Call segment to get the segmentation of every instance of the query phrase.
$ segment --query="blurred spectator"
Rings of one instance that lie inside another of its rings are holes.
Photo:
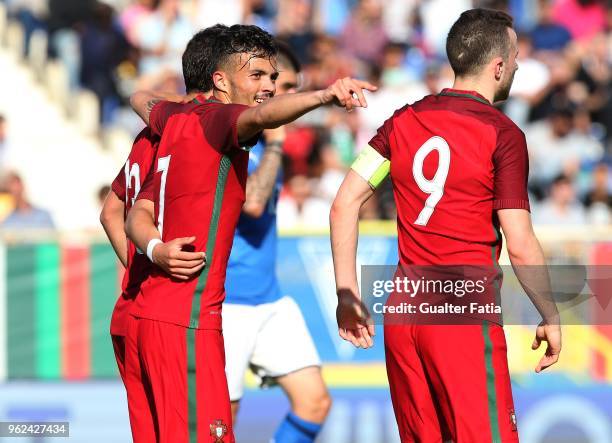
[[[50,34],[50,43],[51,53],[61,60],[67,70],[70,89],[74,91],[78,88],[81,65],[81,55],[79,31],[83,28],[84,24],[92,20],[95,6],[97,0],[49,0],[49,6],[48,27]]]
[[[304,175],[294,175],[287,183],[285,191],[281,195],[277,206],[278,222],[279,229],[289,229],[298,227],[323,228],[328,226],[328,216],[331,204],[323,199],[313,195],[312,182]]]
[[[569,225],[582,225],[586,221],[584,209],[581,205],[576,202],[574,189],[572,185],[572,181],[565,175],[560,175],[553,180],[550,190],[550,196],[543,202],[534,208],[534,223],[539,224],[568,226]]]
[[[125,36],[128,41],[135,47],[139,46],[138,34],[137,34],[141,21],[148,17],[157,7],[159,3],[159,0],[135,0],[122,12],[119,20]]]
[[[33,228],[50,229],[54,228],[54,224],[49,212],[43,209],[34,206],[27,200],[23,182],[20,176],[14,172],[9,172],[4,181],[4,187],[13,200],[14,206],[14,210],[5,218],[0,227],[4,229],[24,229]]]
[[[601,163],[594,168],[592,178],[592,188],[587,194],[584,199],[584,203],[587,209],[587,217],[590,222],[596,224],[606,224],[610,223],[610,211],[612,208],[612,200],[611,185],[608,165]]]
[[[316,33],[312,26],[312,16],[313,12],[312,7],[311,0],[278,0],[278,12],[276,22],[276,33],[279,39],[287,42],[301,63],[311,62],[311,53],[317,53],[310,50],[315,40]]]
[[[564,49],[571,40],[571,34],[565,26],[554,22],[553,12],[554,0],[539,0],[539,19],[537,24],[531,32],[534,50],[538,51],[542,50],[549,51],[558,51]]]
[[[584,40],[588,40],[605,29],[607,16],[603,0],[557,0],[554,5],[553,10],[553,15],[555,22],[567,28],[571,34],[573,38],[579,41]]]
[[[109,192],[111,191],[111,187],[108,185],[104,185],[99,188],[97,195],[97,202],[99,207],[102,208],[103,205]]]
[[[244,7],[248,0],[224,0],[221,7],[218,0],[192,0],[195,8],[195,24],[198,29],[208,27],[218,23],[224,24],[230,26],[237,23],[243,23],[244,15]]]
[[[139,68],[141,75],[148,77],[157,77],[169,71],[176,73],[182,73],[181,57],[187,43],[192,36],[193,30],[190,22],[180,13],[180,0],[161,0],[156,10],[140,22],[138,27],[137,36],[142,52]]]
[[[419,2],[419,8],[418,10],[421,22],[424,42],[428,53],[440,57],[445,57],[445,49],[446,39],[448,32],[461,13],[472,7],[472,1],[468,0],[455,0],[451,1],[443,0],[427,0]]]
[[[105,3],[97,2],[94,10],[94,14],[91,20],[84,24],[81,36],[81,85],[93,91],[97,96],[100,102],[102,123],[110,123],[114,113],[120,105],[120,98],[115,81],[115,72],[117,67],[127,56],[127,43],[118,25],[114,20],[114,10]]]
[[[530,108],[540,103],[545,97],[552,85],[550,71],[546,65],[537,59],[533,57],[533,50],[531,38],[525,34],[521,34],[518,38],[518,56],[517,61],[519,68],[516,72],[511,90],[511,99],[505,103],[505,111],[514,122],[522,128],[528,121]]]
[[[48,0],[13,0],[8,2],[9,8],[9,14],[17,19],[23,27],[24,33],[24,42],[25,54],[29,54],[29,47],[30,39],[34,31],[39,30],[46,30],[46,23],[48,11]]]
[[[338,44],[335,38],[324,35],[318,35],[312,44],[308,58],[309,62],[304,71],[310,89],[318,89],[325,88],[338,78],[349,76],[357,70],[354,61],[350,58],[339,52]],[[287,42],[291,43],[290,38]]]
[[[381,57],[381,52],[388,40],[388,37],[382,21],[382,0],[360,0],[357,7],[353,10],[350,17],[342,31],[340,39],[342,48],[350,55],[367,62],[374,63],[379,62]]]
[[[405,42],[409,41],[412,33],[416,14],[414,9],[419,0],[383,0],[383,20],[384,26],[389,38],[393,41],[400,41]]]
[[[531,165],[530,184],[537,195],[541,195],[556,176],[563,174],[574,179],[583,163],[599,161],[603,154],[603,148],[599,142],[591,137],[574,131],[574,111],[566,106],[556,108],[547,120],[537,122],[528,127],[525,132],[528,146],[530,147]]]

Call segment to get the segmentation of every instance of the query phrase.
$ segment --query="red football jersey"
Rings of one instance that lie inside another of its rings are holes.
[[[124,217],[126,217],[136,198],[155,159],[159,138],[153,135],[148,127],[137,135],[127,160],[124,166],[111,185],[112,190],[125,205]],[[146,255],[139,253],[133,243],[128,240],[128,252],[127,257],[128,261],[121,287],[122,292],[117,301],[112,314],[110,330],[112,335],[126,336],[127,320],[135,298],[139,291],[141,283],[147,278],[151,264]]]
[[[529,209],[527,188],[528,168],[528,155],[524,134],[512,121],[476,92],[445,89],[441,94],[428,96],[417,102],[400,109],[382,125],[369,144],[391,162],[390,172],[396,202],[400,265],[492,265],[497,263],[501,248],[501,236],[495,210],[510,208]]]
[[[192,328],[209,329],[221,329],[221,305],[225,296],[224,284],[226,269],[235,229],[245,199],[248,159],[248,152],[239,145],[236,126],[239,115],[249,107],[242,105],[224,104],[201,97],[188,104],[161,102],[154,107],[150,116],[150,126],[155,134],[161,135],[154,172],[147,179],[138,197],[155,202],[155,221],[164,241],[195,235],[194,250],[206,252],[208,262],[198,277],[185,281],[173,280],[154,266],[149,277],[142,285],[133,314],[138,317],[164,321]]]

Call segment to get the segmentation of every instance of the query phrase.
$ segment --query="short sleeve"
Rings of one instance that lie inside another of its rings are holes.
[[[152,167],[148,173],[145,179],[137,196],[136,200],[140,200],[143,199],[155,202],[155,184],[154,180],[155,176],[155,168]]]
[[[494,209],[530,209],[527,186],[529,166],[527,146],[525,136],[518,127],[499,129],[498,134],[497,146],[493,154],[494,178]]]
[[[391,159],[390,141],[390,137],[392,132],[394,116],[385,121],[383,125],[378,129],[376,135],[369,141],[369,145],[373,148],[384,157],[389,160]]]
[[[119,172],[116,177],[113,181],[111,185],[111,189],[117,196],[121,201],[125,203],[126,197],[126,190],[125,183],[126,185],[125,172],[125,165]]]
[[[200,116],[200,120],[204,134],[208,142],[213,148],[222,153],[227,153],[237,149],[243,149],[238,139],[237,121],[241,113],[250,107],[245,105],[216,103],[209,103]],[[245,146],[252,146],[257,143],[260,134],[257,134],[255,137],[247,142]]]

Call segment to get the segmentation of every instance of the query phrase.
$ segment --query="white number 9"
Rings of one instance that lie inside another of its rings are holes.
[[[442,138],[438,136],[433,136],[422,145],[416,152],[413,163],[413,175],[418,186],[424,193],[429,194],[424,206],[414,223],[418,225],[426,226],[436,206],[444,194],[444,187],[447,177],[450,165],[450,148],[447,142]],[[425,158],[434,150],[438,151],[439,157],[438,167],[432,180],[425,179],[423,172],[423,166]]]

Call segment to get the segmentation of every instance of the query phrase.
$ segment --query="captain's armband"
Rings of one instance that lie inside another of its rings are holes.
[[[389,174],[390,170],[390,161],[384,157],[377,151],[369,145],[365,149],[364,148],[351,166],[352,171],[353,170],[365,180],[369,183],[372,188],[375,189],[380,185]]]

